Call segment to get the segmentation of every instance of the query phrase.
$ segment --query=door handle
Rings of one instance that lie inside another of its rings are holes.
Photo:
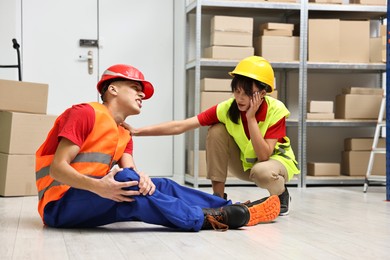
[[[93,73],[93,53],[92,51],[88,51],[87,55],[79,55],[79,56],[78,60],[81,61],[87,61],[88,71],[88,72],[91,76]]]

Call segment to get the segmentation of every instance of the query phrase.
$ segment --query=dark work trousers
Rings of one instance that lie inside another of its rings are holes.
[[[191,188],[183,186],[167,178],[152,178],[153,183],[157,186],[153,195],[140,196],[134,196],[135,202],[117,202],[103,198],[96,194],[85,190],[70,188],[60,200],[51,202],[44,208],[44,220],[45,224],[52,227],[67,228],[84,228],[100,226],[116,222],[131,221],[141,221],[152,224],[161,225],[188,231],[198,231],[201,229],[204,219],[202,208],[216,208],[232,204],[231,202],[210,194]],[[139,176],[134,170],[126,168],[116,174],[115,179],[121,182],[135,180],[139,181]],[[132,186],[130,190],[138,190],[138,186]]]

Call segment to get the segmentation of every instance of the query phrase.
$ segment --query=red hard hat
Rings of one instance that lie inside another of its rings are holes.
[[[105,81],[117,78],[126,79],[136,81],[141,83],[143,87],[143,92],[146,96],[142,99],[148,99],[152,96],[154,92],[154,88],[152,84],[144,79],[144,76],[139,70],[132,66],[123,64],[118,64],[110,67],[104,71],[100,80],[97,85],[97,89],[100,95]]]

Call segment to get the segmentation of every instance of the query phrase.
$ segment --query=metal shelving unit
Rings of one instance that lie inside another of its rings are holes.
[[[336,184],[364,184],[364,177],[346,176],[329,177],[307,176],[307,144],[306,140],[308,127],[375,127],[377,120],[333,120],[329,121],[315,120],[307,120],[304,115],[299,121],[301,128],[299,132],[301,139],[300,144],[302,148],[299,153],[300,157],[300,163],[302,179],[301,185],[304,187],[308,185],[325,184],[329,185]],[[387,14],[387,6],[372,6],[351,4],[343,5],[320,4],[312,3],[304,3],[307,7],[307,18],[337,18],[346,20],[351,19],[368,19],[381,20],[385,18]],[[311,62],[307,61],[307,57],[304,57],[304,64],[302,73],[305,75],[300,88],[300,96],[302,100],[302,104],[301,111],[303,116],[307,110],[306,108],[308,87],[307,82],[309,73],[314,72],[349,73],[366,73],[368,72],[382,74],[386,69],[385,63],[344,63],[322,62]],[[306,41],[306,44],[300,45],[307,51],[307,37],[308,29],[301,31]]]
[[[193,36],[193,54],[186,64],[187,78],[189,73],[193,73],[193,88],[190,94],[188,116],[197,115],[200,111],[200,82],[202,70],[211,70],[222,69],[226,71],[233,68],[239,62],[234,60],[214,60],[201,57],[202,39],[202,15],[236,15],[253,17],[272,16],[287,19],[294,16],[300,23],[300,60],[296,62],[271,62],[275,71],[296,70],[299,74],[299,82],[298,119],[287,121],[287,127],[298,127],[298,150],[296,154],[302,173],[290,183],[303,187],[309,184],[340,184],[347,183],[352,184],[364,182],[364,177],[360,178],[345,176],[338,178],[321,178],[306,176],[306,131],[308,127],[374,127],[376,120],[334,120],[330,121],[306,120],[307,85],[308,73],[318,71],[333,71],[338,73],[349,72],[363,73],[368,71],[380,73],[386,71],[386,65],[381,63],[331,63],[307,62],[308,23],[309,15],[321,18],[331,15],[345,19],[358,18],[380,19],[385,18],[387,11],[386,6],[346,5],[316,4],[303,1],[296,3],[255,2],[211,0],[196,0],[186,5],[187,25],[187,50],[190,49],[189,39]],[[190,133],[187,144],[193,151],[193,175],[185,174],[185,181],[196,187],[200,185],[209,185],[210,181],[198,177],[198,156],[200,136],[199,128]],[[190,32],[189,15],[195,15],[195,25],[194,31]],[[247,184],[237,179],[228,179],[227,184]]]

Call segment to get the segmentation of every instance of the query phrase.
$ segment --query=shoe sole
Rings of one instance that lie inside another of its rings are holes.
[[[278,196],[276,195],[272,195],[266,200],[262,203],[248,208],[250,212],[250,218],[247,224],[245,225],[249,226],[258,225],[256,224],[270,222],[277,218],[279,216],[280,210],[280,201]]]
[[[286,212],[278,214],[280,215],[278,216],[285,216],[289,215],[289,211]]]

